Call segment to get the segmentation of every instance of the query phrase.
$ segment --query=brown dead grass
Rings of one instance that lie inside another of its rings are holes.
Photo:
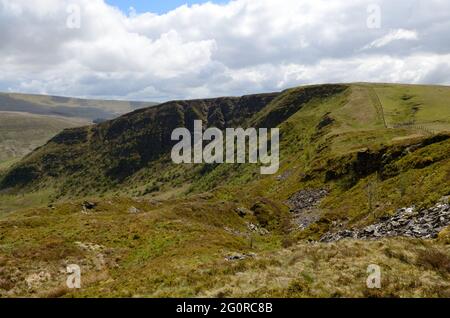
[[[450,257],[448,254],[444,253],[436,248],[435,247],[419,251],[417,260],[417,264],[426,268],[434,270],[439,272],[443,274],[443,275],[450,274]]]

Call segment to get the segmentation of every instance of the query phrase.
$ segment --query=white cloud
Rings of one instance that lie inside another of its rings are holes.
[[[375,40],[368,45],[363,48],[365,49],[376,48],[380,48],[385,46],[395,41],[404,40],[418,40],[418,35],[416,31],[414,30],[396,29],[398,30],[392,30],[384,36]]]
[[[367,7],[372,0],[347,1],[343,0],[235,0],[226,5],[206,4],[180,7],[164,15],[149,13],[137,14],[132,10],[127,14],[105,4],[103,0],[0,0],[0,90],[7,90],[90,97],[159,100],[229,95],[278,90],[297,85],[311,83],[364,81],[389,81],[419,83],[450,83],[450,75],[439,70],[450,69],[450,41],[446,41],[450,24],[450,2],[437,0],[402,0],[397,1],[379,0],[382,22],[380,29],[367,29]],[[81,29],[66,28],[68,4],[78,4],[81,9]]]

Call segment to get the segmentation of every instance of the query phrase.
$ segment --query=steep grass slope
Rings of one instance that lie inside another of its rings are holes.
[[[217,99],[169,102],[158,106],[133,112],[111,121],[88,127],[66,130],[51,140],[48,144],[34,152],[13,168],[2,181],[2,188],[25,187],[30,190],[45,184],[56,185],[72,193],[81,187],[86,195],[118,187],[122,189],[128,185],[144,184],[158,186],[157,182],[166,181],[159,179],[166,175],[175,181],[185,181],[204,174],[212,168],[196,167],[193,174],[180,173],[190,168],[173,165],[167,157],[174,142],[170,140],[172,131],[179,127],[186,127],[192,130],[194,120],[201,119],[206,127],[212,126],[222,128],[229,127],[246,126],[253,117],[258,121],[257,125],[269,125],[274,127],[294,113],[305,104],[315,98],[325,98],[344,90],[345,86],[331,85],[301,88],[294,93],[251,95],[238,98],[221,98]],[[266,114],[258,112],[275,107],[275,109]]]
[[[449,183],[440,181],[446,177],[448,144],[446,131],[450,131],[450,125],[445,125],[447,108],[439,102],[446,103],[444,95],[421,106],[431,114],[442,113],[441,120],[434,128],[441,136],[434,137],[430,131],[421,127],[427,119],[415,121],[417,125],[403,126],[403,117],[397,120],[385,114],[383,98],[399,96],[398,103],[403,103],[401,89],[410,93],[427,91],[425,86],[390,85],[394,93],[383,93],[378,97],[379,84],[352,84],[348,85],[324,85],[295,88],[279,93],[231,98],[170,102],[154,108],[143,109],[95,126],[66,130],[16,165],[8,172],[0,183],[2,189],[29,193],[43,189],[55,188],[54,198],[81,197],[87,195],[108,195],[114,192],[133,195],[164,195],[171,193],[202,192],[229,185],[227,191],[247,185],[250,197],[264,188],[263,192],[283,200],[296,191],[315,183],[317,187],[329,187],[339,193],[351,189],[363,188],[369,182],[390,183],[393,188],[409,182],[418,183],[431,189],[425,194],[433,199],[445,193]],[[242,164],[230,165],[174,165],[168,155],[173,144],[169,137],[173,129],[182,126],[192,129],[194,119],[202,119],[205,125],[222,128],[232,126],[280,127],[281,131],[281,168],[282,182],[277,181],[277,176],[262,178],[258,166]],[[412,163],[398,171],[397,162],[410,153]],[[435,165],[439,166],[432,179],[422,176]],[[414,170],[415,166],[421,166],[421,171]],[[420,157],[423,152],[429,154],[424,158]],[[402,190],[402,203],[406,203]]]
[[[88,184],[93,190],[120,183],[140,170],[148,167],[163,156],[169,153],[172,145],[171,134],[175,128],[186,126],[192,129],[194,119],[202,119],[205,124],[219,127],[236,126],[244,122],[249,116],[262,108],[275,97],[275,93],[265,95],[247,96],[240,98],[227,98],[206,100],[170,102],[156,107],[139,110],[108,122],[102,123],[98,125],[67,130],[56,136],[45,146],[39,149],[19,163],[6,177],[3,182],[4,187],[17,186],[26,186],[31,187],[35,184],[41,184],[47,180],[61,182],[70,190],[79,188],[80,183]]]
[[[410,107],[404,104],[404,95],[424,96],[428,87],[399,85],[352,84],[348,85],[324,85],[295,88],[279,93],[231,98],[171,102],[152,108],[140,110],[98,125],[67,130],[61,133],[9,170],[0,182],[0,189],[28,193],[43,189],[55,188],[55,198],[81,197],[87,195],[105,195],[116,192],[135,195],[162,194],[178,189],[182,192],[202,192],[229,185],[229,189],[246,185],[257,192],[261,189],[283,199],[304,187],[314,184],[346,193],[351,189],[355,191],[366,182],[384,184],[394,181],[393,188],[407,182],[420,184],[427,188],[426,195],[434,199],[447,191],[448,182],[439,182],[447,177],[448,141],[447,107],[443,106],[447,90],[439,87],[429,88],[441,92],[438,98],[431,99],[430,103],[422,101],[423,114],[411,125],[404,125],[404,117],[389,116],[387,110],[393,107],[396,97],[400,109]],[[281,129],[281,183],[276,176],[262,178],[256,165],[174,165],[168,156],[173,142],[169,139],[173,129],[182,126],[192,129],[194,119],[202,119],[205,125],[222,128],[240,126],[277,127]],[[422,174],[435,167],[433,178],[426,178]],[[427,122],[435,122],[432,131],[421,126]],[[385,106],[384,99],[392,100]]]
[[[195,296],[366,297],[448,297],[450,284],[450,228],[442,231],[437,239],[429,240],[396,238],[377,241],[344,241],[333,243],[316,243],[327,232],[372,224],[389,216],[402,207],[428,207],[450,193],[450,127],[447,123],[447,88],[437,87],[357,83],[342,85],[324,85],[293,88],[279,93],[220,99],[172,102],[153,108],[137,111],[114,120],[87,128],[66,130],[10,169],[1,181],[0,208],[0,246],[1,254],[0,291],[4,296],[25,295],[52,296]],[[169,158],[171,129],[181,126],[192,128],[193,119],[201,119],[209,126],[279,127],[281,131],[280,170],[275,176],[260,176],[258,165],[244,164],[202,165],[174,165]],[[306,225],[299,227],[290,202],[301,191],[326,193],[302,219]],[[66,264],[80,264],[84,274],[82,291],[74,292],[64,287]],[[368,264],[378,264],[383,270],[383,289],[374,291],[365,288]],[[421,105],[412,116],[410,99],[416,99]],[[442,92],[438,97],[427,99],[427,89]]]

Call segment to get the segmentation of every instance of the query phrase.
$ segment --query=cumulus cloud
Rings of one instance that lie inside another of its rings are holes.
[[[450,84],[450,78],[441,71],[450,68],[450,41],[446,41],[450,24],[450,2],[437,0],[405,0],[397,1],[379,0],[380,16],[380,28],[369,28],[367,7],[374,2],[369,0],[348,1],[342,0],[235,0],[223,5],[210,3],[180,7],[161,16],[150,12],[139,14],[132,9],[128,14],[108,5],[102,0],[0,0],[0,90],[88,97],[150,100],[162,101],[172,99],[231,95],[278,90],[297,85],[313,83],[367,81]],[[73,12],[67,8],[75,3],[80,11],[80,28],[69,28],[67,22]]]

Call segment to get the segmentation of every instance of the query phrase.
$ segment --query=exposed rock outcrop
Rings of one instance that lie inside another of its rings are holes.
[[[294,216],[294,223],[296,227],[303,229],[320,219],[320,213],[316,209],[322,199],[328,194],[328,190],[324,189],[305,189],[307,190],[302,190],[296,193],[289,198],[285,203],[290,207],[290,211]]]
[[[432,207],[427,209],[417,210],[413,207],[403,208],[399,209],[394,216],[382,219],[378,223],[359,229],[354,229],[344,230],[333,233],[328,233],[322,237],[320,241],[325,242],[332,242],[347,238],[362,239],[377,239],[385,237],[395,237],[399,236],[430,239],[437,237],[440,231],[450,225],[450,205],[448,202],[448,196]]]

